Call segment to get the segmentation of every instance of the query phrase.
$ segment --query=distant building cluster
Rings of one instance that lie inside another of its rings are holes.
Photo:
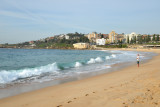
[[[81,38],[82,36],[86,38],[88,38],[89,41],[86,43],[80,42],[76,42],[72,43],[74,47],[74,48],[79,49],[83,49],[88,48],[92,46],[92,47],[98,45],[104,45],[109,44],[107,45],[121,44],[119,43],[123,44],[142,43],[140,42],[144,43],[144,39],[147,42],[151,41],[154,42],[156,40],[160,41],[159,40],[159,35],[144,35],[138,34],[134,32],[133,32],[129,34],[125,34],[123,33],[119,34],[114,31],[112,31],[108,34],[105,34],[94,32],[87,34],[80,34],[76,32],[77,33],[62,34],[58,35],[54,35],[54,36],[43,39],[42,39],[35,41],[29,41],[29,46],[31,47],[35,47],[37,42],[43,42],[47,43],[49,41],[56,40],[54,41],[61,40],[65,40],[74,41]]]
[[[94,44],[95,42],[96,45],[100,45],[111,44],[118,43],[118,41],[122,41],[124,43],[126,39],[124,34],[122,33],[123,34],[118,34],[114,31],[112,31],[108,34],[100,34],[102,33],[98,34],[95,32],[93,32],[89,34],[85,35],[87,37],[89,37],[87,38],[91,41],[90,42]]]
[[[91,43],[96,43],[96,45],[101,45],[112,44],[116,44],[121,42],[122,43],[131,43],[135,41],[136,44],[138,41],[138,40],[146,38],[152,41],[153,39],[154,37],[155,39],[154,35],[144,35],[138,34],[134,32],[133,32],[130,34],[123,34],[125,33],[119,34],[114,31],[112,31],[108,34],[98,34],[95,32],[93,32],[89,34],[85,35],[89,39]],[[160,37],[158,37],[158,42],[160,39],[159,39]],[[157,39],[157,36],[156,37]]]
[[[141,47],[160,47],[160,34],[146,35],[148,34],[138,34],[135,32],[133,32],[129,34],[120,33],[120,34],[115,31],[112,30],[110,33],[106,34],[99,33],[95,32],[92,32],[87,34],[77,33],[79,32],[65,34],[53,35],[53,36],[38,40],[26,42],[15,44],[11,44],[11,45],[7,43],[3,44],[0,44],[0,48],[23,48],[32,49],[36,48],[52,49],[95,49],[101,47],[116,47],[120,48],[131,47],[136,47],[136,45],[141,45]],[[98,45],[100,46],[97,46]]]

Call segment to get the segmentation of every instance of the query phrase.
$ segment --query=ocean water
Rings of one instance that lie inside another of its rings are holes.
[[[4,87],[9,84],[13,85],[19,83],[42,82],[47,81],[54,80],[71,76],[88,73],[93,72],[97,72],[101,70],[106,69],[106,71],[113,68],[115,64],[124,63],[136,62],[136,56],[139,52],[140,56],[140,60],[146,60],[151,58],[155,54],[146,52],[126,51],[122,51],[92,50],[60,50],[38,49],[0,49],[0,87]]]

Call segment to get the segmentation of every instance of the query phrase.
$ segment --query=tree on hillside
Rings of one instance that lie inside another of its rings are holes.
[[[156,40],[157,41],[159,41],[159,35],[157,35]]]
[[[155,41],[155,35],[154,33],[152,41]]]
[[[142,39],[142,35],[139,35],[137,39],[138,40],[138,44],[142,44],[143,40]]]
[[[136,43],[136,39],[137,39],[135,35],[133,38],[133,43]]]
[[[74,33],[68,33],[67,35],[71,38],[77,37],[81,37],[85,35],[77,32]]]
[[[150,36],[148,34],[147,39],[148,41],[146,42],[150,42],[151,40]]]
[[[80,42],[87,42],[88,44],[89,40],[87,37],[83,36],[81,37],[80,38]]]
[[[127,36],[127,42],[129,45],[129,36]]]
[[[148,43],[148,37],[145,37],[145,43]]]
[[[7,43],[3,44],[6,45],[10,45]]]
[[[130,44],[133,44],[134,42],[135,41],[131,38]]]
[[[103,34],[101,34],[101,38],[104,38]]]

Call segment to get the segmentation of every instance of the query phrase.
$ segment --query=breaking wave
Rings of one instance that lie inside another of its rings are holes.
[[[112,54],[111,57],[115,58],[118,57],[114,54]]]
[[[58,70],[59,70],[56,63],[51,63],[53,64],[49,64],[45,66],[43,66],[32,68],[27,68],[19,70],[13,70],[5,71],[7,70],[0,71],[0,83],[2,83],[2,84],[10,82],[18,79],[23,78],[34,76],[40,75],[44,73],[50,72],[59,73]]]
[[[76,62],[75,65],[75,67],[79,67],[83,65],[79,62]]]
[[[87,64],[91,64],[99,62],[103,62],[102,58],[98,57],[97,58],[93,59],[95,58],[91,58],[87,63]]]
[[[32,68],[26,68],[18,70],[4,70],[0,71],[0,84],[11,83],[9,82],[15,81],[19,79],[31,77],[35,76],[39,76],[44,74],[47,73],[51,73],[57,75],[58,75],[62,74],[61,70],[63,70],[71,68],[78,68],[85,65],[91,64],[104,62],[106,60],[113,58],[116,58],[116,56],[117,55],[113,54],[112,55],[104,57],[104,60],[100,57],[92,58],[87,61],[83,62],[75,62],[67,64],[68,65],[62,64],[57,64],[56,62],[54,63],[43,66]]]

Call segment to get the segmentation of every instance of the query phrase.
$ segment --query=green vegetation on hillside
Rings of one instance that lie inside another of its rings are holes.
[[[70,33],[66,35],[68,35],[70,39],[66,39],[63,37],[64,38],[56,37],[55,37],[52,39],[47,40],[43,41],[39,41],[35,42],[36,46],[36,48],[46,48],[61,49],[73,49],[73,44],[76,43],[81,42],[85,42],[89,43],[89,39],[88,38],[84,36],[84,34],[79,33],[75,32],[77,33]]]
[[[96,47],[110,48],[127,48],[128,47],[127,44],[119,44],[115,45],[100,45]]]

